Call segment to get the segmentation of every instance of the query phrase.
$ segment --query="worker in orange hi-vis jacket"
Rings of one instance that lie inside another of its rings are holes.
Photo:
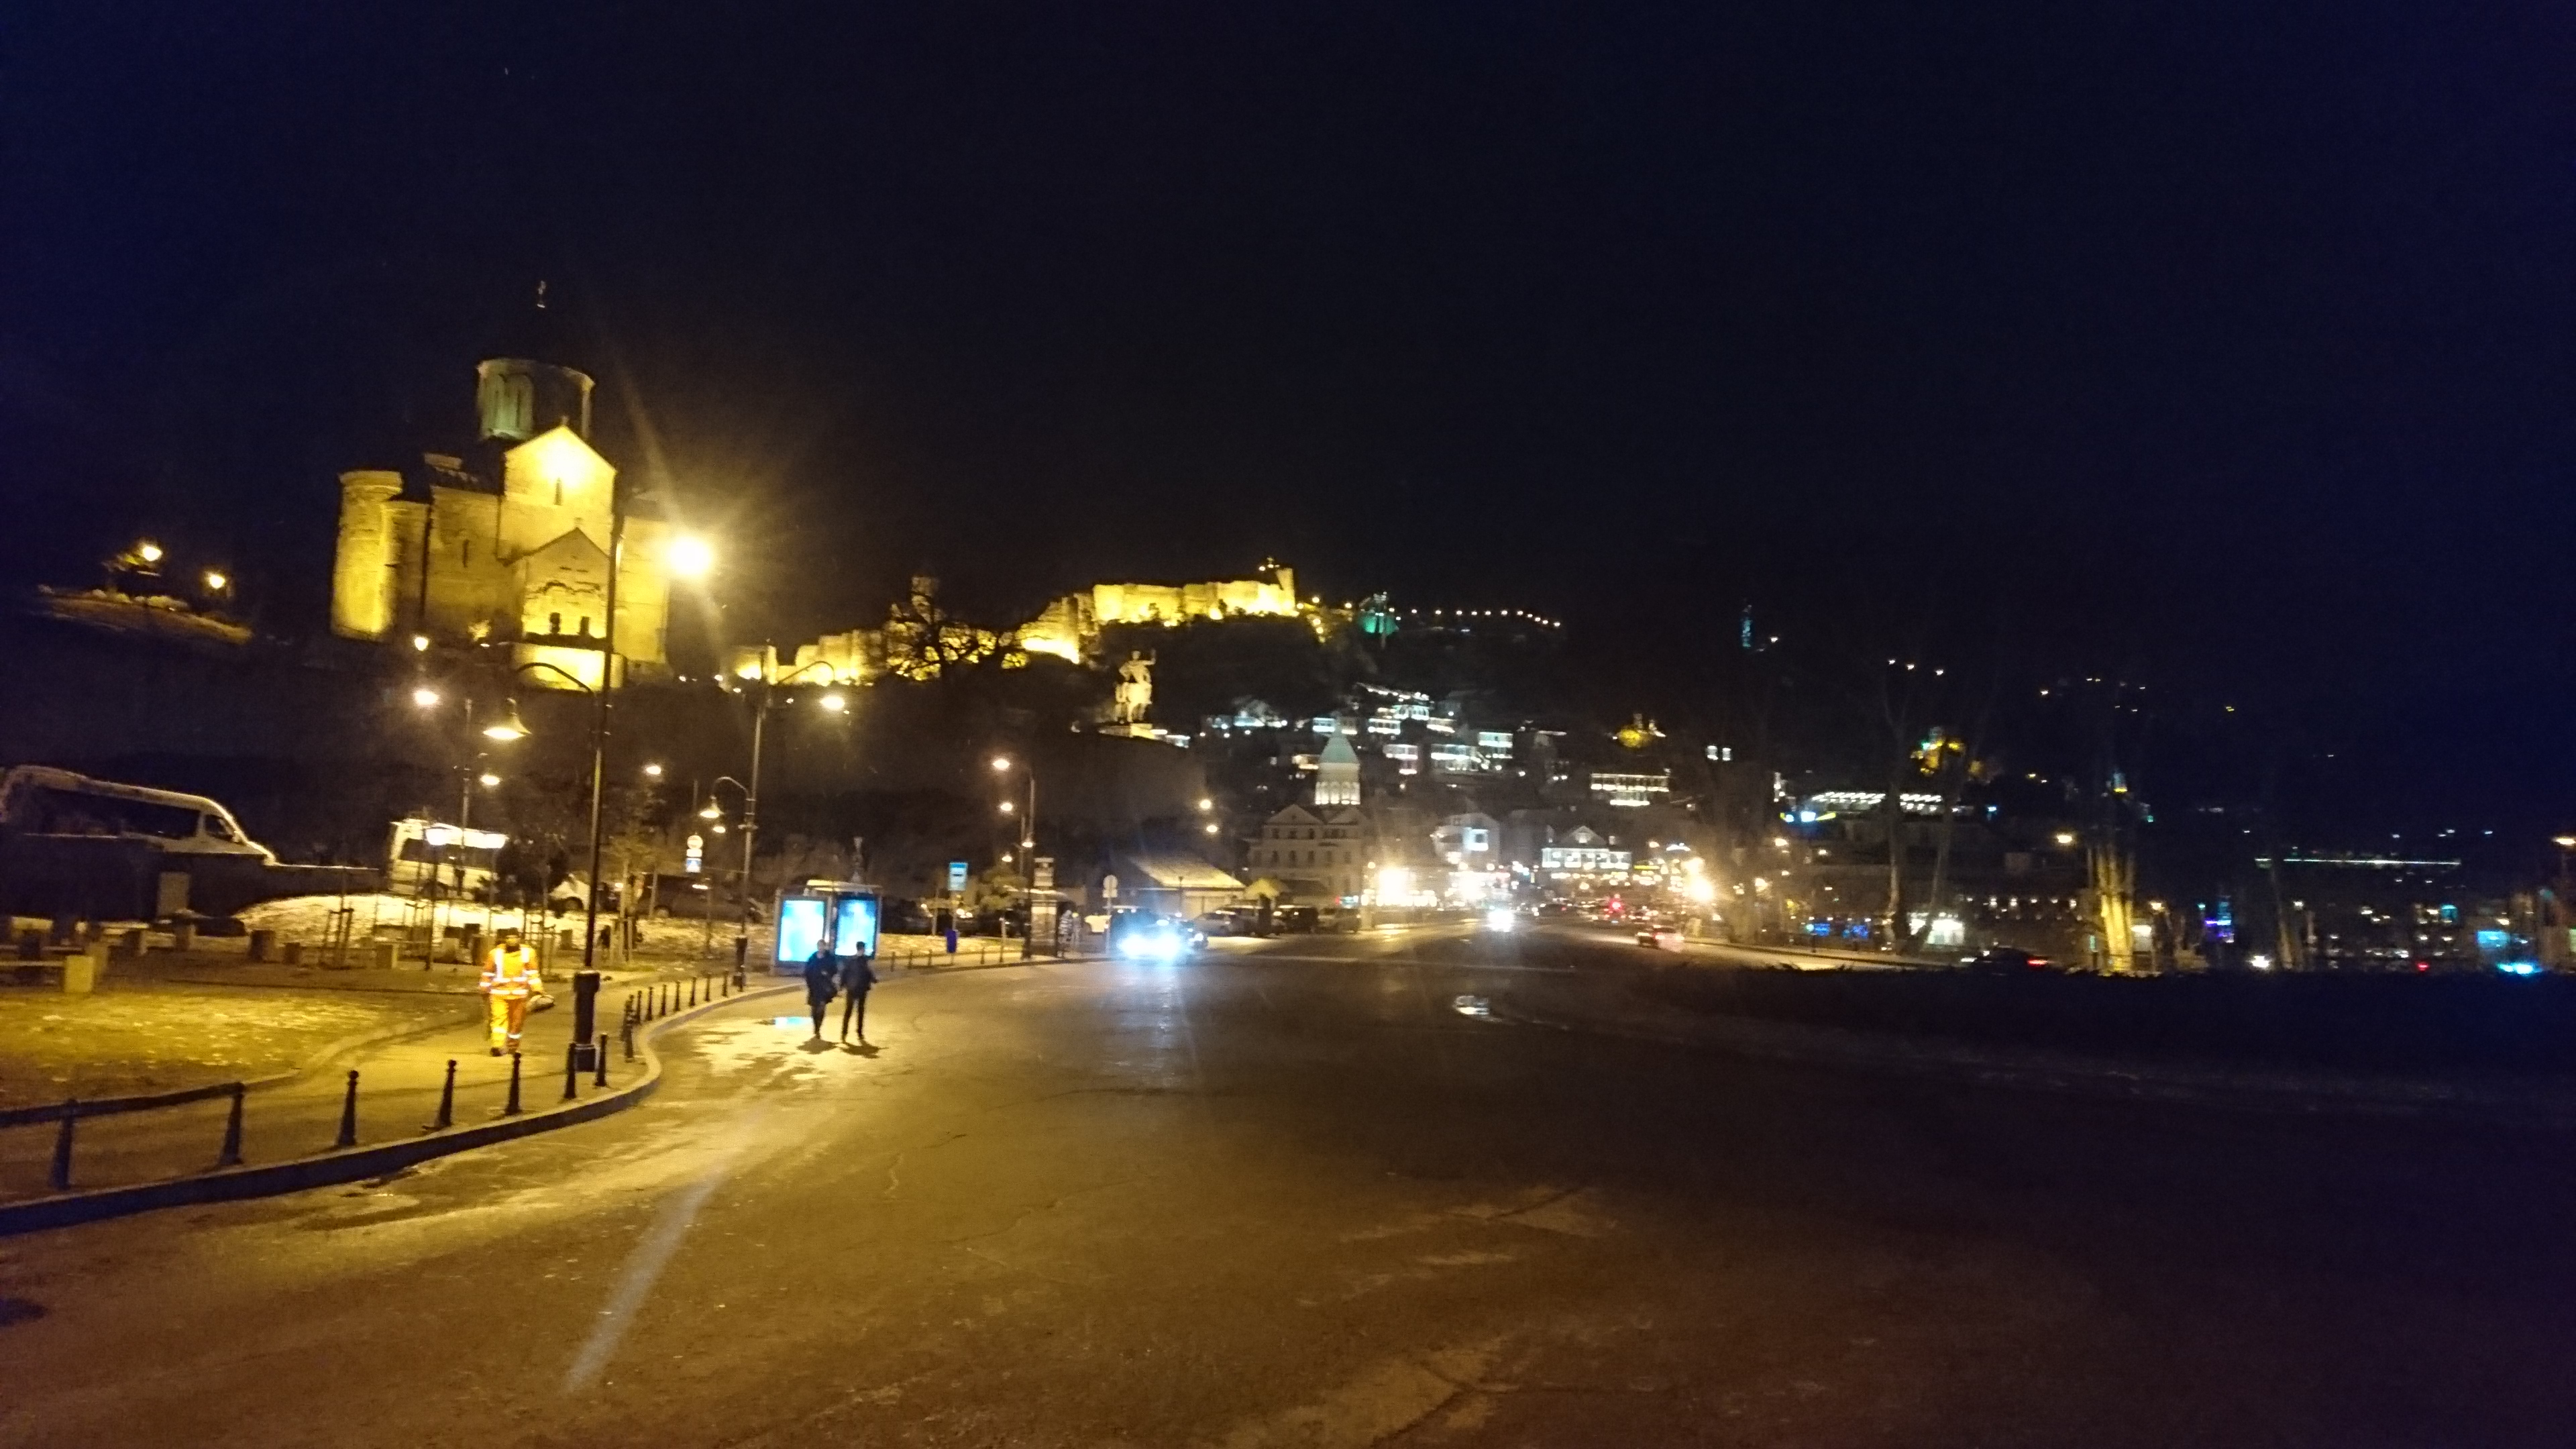
[[[490,1050],[493,1057],[516,1052],[532,999],[538,994],[541,984],[534,950],[523,943],[517,929],[504,929],[489,954],[479,984],[487,1002]]]

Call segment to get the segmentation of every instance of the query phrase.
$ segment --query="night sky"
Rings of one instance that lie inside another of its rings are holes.
[[[82,583],[97,552],[142,530],[237,569],[273,631],[321,628],[338,468],[389,462],[460,427],[475,361],[545,278],[575,361],[601,377],[603,449],[725,537],[736,631],[785,637],[873,621],[907,572],[928,564],[963,608],[1004,616],[1091,578],[1228,576],[1276,552],[1328,595],[1546,609],[1599,636],[1718,648],[1742,606],[1819,655],[2008,650],[2028,670],[2121,673],[2188,696],[2238,698],[2387,765],[2390,799],[2547,814],[2576,791],[2568,591],[2576,150],[2563,8],[2360,3],[1580,5],[857,5],[770,16],[749,5],[142,6],[17,4],[0,23],[0,573]]]

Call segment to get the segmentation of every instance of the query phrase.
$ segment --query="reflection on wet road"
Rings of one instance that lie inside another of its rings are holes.
[[[1184,964],[1041,964],[890,983],[871,1007],[876,1055],[821,1048],[751,1005],[680,1037],[666,1088],[636,1112],[347,1189],[135,1219],[0,1243],[0,1342],[12,1367],[0,1431],[7,1444],[203,1444],[638,1443],[1092,1444],[2562,1442],[2576,1407],[2546,1354],[2496,1355],[2495,1344],[2556,1342],[2570,1317],[2567,1153],[2456,1127],[2305,1122],[2148,1108],[1799,1068],[1523,1024],[1538,1009],[1621,989],[1636,952],[1560,934],[1421,931],[1220,944]]]

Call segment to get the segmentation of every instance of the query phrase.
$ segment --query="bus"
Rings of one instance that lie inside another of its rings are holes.
[[[0,829],[18,837],[68,837],[127,840],[152,846],[165,856],[241,857],[274,866],[275,854],[250,838],[225,806],[202,796],[95,779],[65,770],[41,766],[18,766],[0,776]]]

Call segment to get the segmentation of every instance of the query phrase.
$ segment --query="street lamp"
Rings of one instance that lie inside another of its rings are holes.
[[[675,537],[666,545],[665,562],[674,576],[693,580],[704,578],[714,567],[714,552],[712,546],[702,537],[684,534]]]
[[[617,560],[622,550],[623,515],[613,507],[609,575],[600,685],[596,688],[569,671],[546,660],[528,661],[517,666],[512,675],[541,670],[550,672],[595,700],[592,740],[589,863],[586,891],[582,973],[595,983],[601,865],[603,857],[602,806],[608,711],[607,693],[615,676],[614,634]],[[586,1053],[592,1046],[585,1028],[590,1024],[576,1015],[575,1042]],[[513,702],[509,723],[523,735]]]
[[[738,926],[736,976],[740,985],[747,958],[751,903],[751,876],[758,826],[758,795],[765,735],[765,722],[778,688],[791,683],[811,670],[828,668],[828,662],[817,658],[775,679],[765,679],[755,714],[749,785],[736,784],[746,793],[741,833],[743,838],[741,886],[744,915]],[[846,708],[846,699],[837,691],[827,691],[818,701],[827,712],[840,713]]]
[[[434,709],[442,702],[442,697],[438,691],[428,686],[415,687],[411,694],[411,701],[415,706],[425,710]]]
[[[1023,881],[1023,901],[1028,919],[1024,921],[1021,960],[1031,960],[1034,955],[1033,945],[1037,913],[1035,907],[1034,855],[1037,790],[1034,768],[1026,769],[1027,787],[1025,811],[1017,811],[1016,802],[1006,799],[999,805],[1003,815],[1018,813],[1021,821],[1021,861]],[[1007,775],[1016,765],[1009,756],[996,755],[989,762],[996,775]]]

